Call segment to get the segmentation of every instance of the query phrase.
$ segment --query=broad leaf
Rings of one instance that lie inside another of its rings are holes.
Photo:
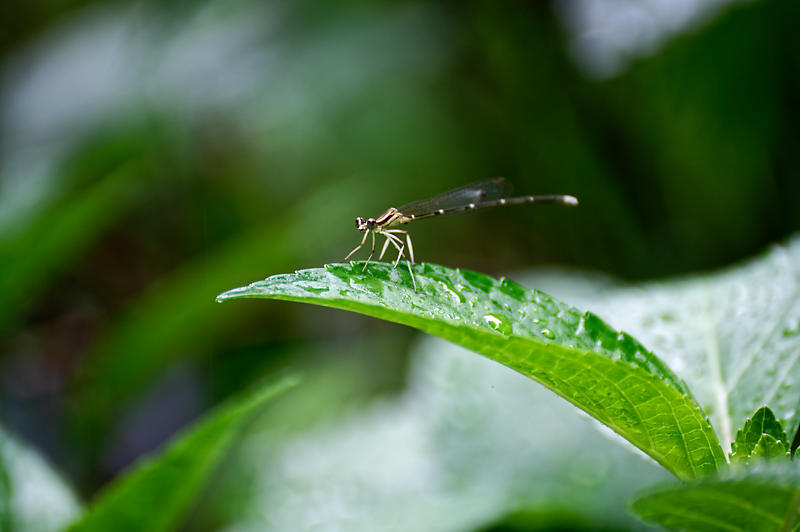
[[[751,418],[747,420],[742,428],[737,433],[736,439],[733,443],[733,449],[732,460],[745,461],[752,455],[757,455],[763,457],[768,457],[780,455],[785,455],[788,451],[788,439],[782,427],[768,407],[764,406],[758,409]]]
[[[671,281],[644,284],[631,287],[605,280],[588,281],[586,275],[534,275],[527,282],[548,286],[550,290],[582,307],[591,309],[632,334],[651,349],[687,382],[693,393],[710,417],[725,451],[729,452],[737,429],[749,415],[762,405],[769,405],[786,430],[793,434],[800,421],[800,316],[800,238],[795,237],[786,244],[774,247],[763,256],[720,272]]]
[[[409,272],[383,263],[371,264],[363,276],[361,263],[327,265],[325,269],[302,270],[294,274],[280,275],[220,294],[218,301],[239,298],[268,298],[305,302],[349,310],[412,326],[478,352],[540,382],[616,431],[680,478],[690,479],[716,470],[725,460],[710,425],[682,382],[657,358],[627,334],[618,332],[591,313],[585,314],[538,291],[526,289],[514,282],[494,279],[482,274],[427,264],[417,265],[415,269],[417,290],[413,290]]]
[[[234,479],[237,486],[249,486],[250,498],[230,516],[233,523],[225,529],[265,532],[307,531],[321,528],[351,532],[398,531],[448,532],[474,530],[646,530],[626,508],[630,496],[650,485],[670,480],[670,473],[556,395],[515,371],[440,339],[422,334],[411,348],[406,388],[398,394],[369,401],[348,401],[351,391],[333,391],[323,383],[331,380],[331,366],[315,368],[290,400],[278,403],[248,431],[235,460],[247,476]],[[346,413],[308,427],[295,420],[310,418],[307,410],[298,417],[297,404],[349,405]],[[523,517],[526,513],[538,526],[510,522]],[[361,370],[355,370],[348,380],[364,378]],[[286,425],[300,428],[299,432],[285,429]]]
[[[751,532],[765,532],[794,531],[800,529],[800,477],[796,464],[785,462],[767,467],[763,464],[749,470],[737,469],[721,477],[704,479],[697,483],[664,488],[636,499],[631,506],[632,510],[643,519],[674,530],[690,530],[700,532],[734,531]]]
[[[243,427],[265,402],[296,383],[295,379],[286,378],[266,387],[255,393],[222,406],[173,441],[166,450],[134,466],[132,470],[122,476],[97,498],[79,521],[71,527],[70,531],[109,531],[141,530],[156,531],[173,529],[221,461]]]

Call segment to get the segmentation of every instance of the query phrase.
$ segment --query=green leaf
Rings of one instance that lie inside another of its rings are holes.
[[[83,365],[83,373],[75,399],[79,406],[77,424],[81,434],[95,435],[120,406],[128,400],[158,373],[191,350],[200,337],[195,333],[202,328],[204,343],[215,334],[230,328],[230,324],[241,319],[241,312],[220,313],[218,308],[208,303],[208,296],[231,285],[232,279],[247,279],[269,268],[281,268],[292,262],[305,260],[310,252],[301,237],[312,230],[315,222],[302,214],[322,210],[344,218],[352,207],[347,201],[338,202],[331,212],[330,198],[352,193],[353,183],[342,181],[333,185],[321,187],[275,221],[270,220],[181,268],[172,275],[160,279],[158,285],[131,303],[124,313],[104,332],[86,355]]]
[[[297,383],[296,379],[287,377],[244,397],[224,405],[213,412],[174,440],[167,449],[139,463],[109,486],[94,502],[80,520],[71,527],[70,531],[136,531],[143,530],[156,531],[173,529],[221,461],[244,426],[265,402]]]
[[[773,411],[764,405],[756,411],[751,418],[747,419],[743,427],[737,433],[736,439],[733,443],[733,449],[732,460],[745,461],[752,455],[767,457],[785,455],[788,451],[788,439],[781,425],[775,417]]]
[[[777,439],[769,434],[762,434],[755,447],[752,454],[754,457],[767,458],[767,459],[779,457],[787,458],[789,457],[788,448],[785,442]]]
[[[21,313],[24,307],[32,302],[54,274],[77,257],[124,212],[126,203],[130,201],[132,191],[136,190],[140,169],[129,163],[110,173],[89,187],[64,198],[38,217],[13,238],[7,238],[0,241],[0,332]]]
[[[775,246],[761,256],[719,272],[670,281],[645,283],[633,287],[607,280],[587,281],[587,275],[556,274],[533,276],[525,281],[542,285],[546,283],[550,291],[603,316],[644,343],[687,382],[697,400],[708,414],[726,453],[730,452],[738,425],[761,406],[767,403],[783,426],[792,433],[800,422],[800,265],[800,238],[794,237],[783,245]]]
[[[349,392],[329,392],[322,398],[315,393],[332,371],[326,365],[309,372],[318,376],[312,383],[304,376],[304,385],[261,418],[238,449],[236,464],[248,474],[245,480],[237,476],[238,485],[252,486],[252,497],[245,508],[238,508],[228,529],[279,532],[317,529],[323,522],[326,530],[360,531],[391,530],[414,531],[501,530],[573,530],[577,520],[586,524],[577,530],[643,530],[639,521],[627,511],[627,501],[642,489],[671,479],[669,472],[640,453],[561,398],[517,372],[436,337],[421,334],[410,351],[407,386],[397,395],[352,403]],[[347,414],[307,427],[294,420],[309,418],[308,412],[299,416],[296,404],[310,401],[349,405]],[[500,523],[520,511],[542,516],[560,514],[566,521],[503,527]],[[285,425],[296,426],[300,432],[287,430]],[[349,378],[364,379],[360,372]]]
[[[711,427],[685,386],[662,362],[630,336],[613,329],[592,313],[585,314],[538,291],[526,289],[513,281],[495,279],[468,270],[452,270],[438,265],[422,264],[415,267],[417,291],[413,290],[409,272],[384,263],[372,263],[363,276],[361,263],[327,265],[325,269],[311,269],[274,277],[220,294],[218,301],[240,298],[269,298],[311,303],[348,310],[408,325],[467,347],[536,380],[587,412],[627,439],[680,478],[690,479],[716,470],[725,460]]]
[[[797,530],[800,522],[800,477],[796,464],[782,461],[777,468],[774,463],[768,467],[741,469],[736,468],[722,477],[708,477],[694,484],[663,488],[638,498],[631,504],[631,509],[642,518],[670,529],[704,532],[729,531],[756,532],[772,532]]]

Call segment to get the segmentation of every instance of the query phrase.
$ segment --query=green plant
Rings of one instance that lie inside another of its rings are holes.
[[[360,263],[338,264],[271,277],[221,294],[218,301],[242,298],[267,298],[311,303],[348,310],[408,325],[476,351],[545,385],[614,430],[685,483],[638,497],[630,507],[643,518],[672,528],[698,530],[797,530],[800,495],[795,465],[790,462],[785,428],[795,429],[799,418],[797,393],[792,388],[798,376],[797,362],[800,357],[800,304],[796,299],[799,273],[800,239],[744,266],[710,276],[631,289],[620,287],[595,294],[599,305],[651,338],[663,352],[661,359],[628,334],[613,329],[592,312],[582,312],[543,293],[504,279],[496,280],[480,273],[427,264],[415,266],[417,290],[413,290],[409,273],[386,264],[371,264],[362,276]],[[687,383],[674,375],[668,364],[680,367]]]
[[[171,530],[181,523],[225,460],[241,432],[272,398],[297,384],[295,377],[283,377],[222,404],[172,440],[165,448],[133,465],[109,485],[85,510],[81,509],[70,491],[35,454],[27,450],[0,430],[0,513],[2,530],[58,530],[66,528],[71,531],[142,530]]]

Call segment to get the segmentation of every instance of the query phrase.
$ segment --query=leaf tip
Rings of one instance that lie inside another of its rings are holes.
[[[241,297],[248,288],[249,287],[237,287],[223,292],[216,296],[215,301],[218,303],[222,303],[227,300],[239,297]]]

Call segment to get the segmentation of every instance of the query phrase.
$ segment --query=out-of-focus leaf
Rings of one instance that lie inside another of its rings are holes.
[[[33,450],[25,447],[23,443],[0,427],[0,531],[48,532],[60,530],[79,514],[81,508],[76,496],[59,475]]]
[[[4,463],[0,460],[0,531],[6,532],[11,530],[11,491],[10,480],[7,474]]]
[[[213,297],[233,280],[262,275],[314,253],[304,237],[312,233],[317,222],[305,214],[324,210],[331,218],[350,219],[347,202],[330,202],[330,197],[341,197],[357,187],[352,182],[345,180],[333,185],[321,187],[279,220],[271,220],[188,265],[160,281],[156,288],[146,293],[130,307],[90,351],[84,364],[84,378],[81,382],[77,399],[82,408],[77,413],[81,424],[105,420],[112,410],[128,399],[159,371],[172,363],[192,346],[198,330],[204,330],[204,341],[211,332],[222,329],[236,319],[237,312],[219,313],[219,307],[213,304]],[[83,427],[91,436],[96,429],[89,425]],[[352,197],[360,197],[356,191]]]
[[[798,447],[800,447],[800,427],[799,425],[792,440],[790,447],[790,453],[793,457]]]
[[[763,464],[753,469],[736,469],[722,477],[710,477],[688,485],[668,487],[637,498],[631,505],[632,510],[643,519],[673,530],[690,530],[700,532],[740,531],[745,532],[770,532],[793,531],[800,528],[800,477],[796,464],[786,462],[781,463]]]
[[[786,149],[779,141],[793,128],[794,116],[785,112],[779,96],[786,81],[785,64],[794,64],[793,29],[784,22],[796,18],[799,6],[792,1],[764,2],[730,2],[731,8],[700,31],[691,31],[645,61],[637,61],[624,74],[600,86],[607,109],[601,113],[611,130],[612,145],[625,146],[624,156],[617,158],[617,170],[626,175],[624,187],[629,197],[637,197],[639,217],[649,226],[653,253],[667,263],[684,262],[684,271],[707,269],[724,258],[714,252],[725,248],[729,257],[743,257],[798,226],[795,213],[790,223],[780,212],[795,211],[796,179],[780,177],[794,174],[794,165],[780,154]],[[740,50],[739,61],[728,62],[732,49]],[[649,38],[642,38],[649,50],[653,43]],[[596,138],[596,142],[607,147],[609,141]],[[665,9],[675,13],[673,4],[665,4]],[[775,61],[763,61],[764,57],[782,58]]]
[[[91,505],[81,519],[70,527],[70,531],[158,531],[171,529],[178,524],[183,515],[227,453],[244,426],[265,402],[297,383],[297,379],[288,377],[263,387],[251,394],[238,398],[218,408],[192,427],[174,439],[164,451],[139,463],[112,483]]]
[[[438,265],[422,264],[415,268],[417,290],[413,289],[409,273],[385,263],[372,264],[362,276],[362,263],[328,265],[325,269],[302,270],[294,274],[279,275],[221,294],[218,299],[263,298],[297,301],[344,309],[412,326],[478,352],[540,382],[616,431],[680,478],[689,479],[714,471],[725,461],[711,427],[685,387],[662,362],[631,337],[611,328],[591,313],[582,314],[540,292],[528,290],[509,280],[498,281],[485,275],[465,270],[452,270]]]
[[[130,199],[137,175],[135,165],[125,165],[79,193],[70,195],[42,214],[26,229],[12,239],[0,244],[0,331],[20,312],[20,307],[34,300],[40,293],[46,281],[72,259],[81,254],[123,211],[122,206],[126,200]]]
[[[572,530],[570,524],[589,523],[587,530],[642,530],[642,526],[626,511],[626,502],[634,493],[656,482],[668,481],[669,473],[623,440],[545,388],[533,385],[526,376],[439,338],[423,335],[412,351],[407,387],[401,395],[351,405],[338,417],[287,437],[285,423],[296,424],[295,402],[320,401],[307,384],[292,392],[292,401],[282,401],[246,435],[235,461],[247,474],[238,477],[240,485],[249,486],[252,499],[235,514],[228,530],[255,532],[312,531],[324,523],[326,528],[351,532],[392,531],[454,532],[468,530],[507,530],[489,527],[524,513],[541,526],[549,522],[554,530]],[[326,399],[338,406],[349,393],[343,390]],[[272,417],[285,407],[291,409],[280,417]]]
[[[788,438],[782,427],[775,417],[773,411],[764,405],[756,411],[751,418],[748,418],[743,427],[739,430],[733,443],[731,460],[746,461],[752,454],[764,457],[769,457],[779,454],[787,454],[789,446]]]
[[[726,452],[730,451],[737,426],[761,405],[769,405],[782,425],[793,432],[800,419],[800,258],[800,238],[794,237],[783,245],[776,246],[760,257],[716,273],[630,287],[604,280],[594,281],[583,275],[558,274],[533,276],[526,280],[536,286],[544,286],[580,307],[588,308],[630,333],[654,350],[688,385],[710,418]]]

